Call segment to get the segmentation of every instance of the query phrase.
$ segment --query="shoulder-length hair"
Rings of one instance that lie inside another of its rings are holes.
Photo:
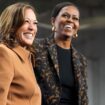
[[[24,22],[24,17],[25,11],[27,8],[31,8],[36,14],[35,8],[34,10],[34,7],[27,3],[19,2],[20,3],[16,3],[11,5],[6,8],[5,8],[0,17],[0,42],[3,43],[4,43],[8,46],[12,48],[19,44],[17,40],[15,34],[16,36],[16,31],[22,26]]]

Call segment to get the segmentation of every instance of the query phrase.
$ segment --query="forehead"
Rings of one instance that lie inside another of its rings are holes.
[[[73,15],[79,16],[79,10],[74,6],[67,6],[63,7],[60,11],[59,14],[66,13],[64,12],[71,14],[75,14]]]
[[[36,15],[34,11],[30,8],[27,8],[24,12],[24,17],[27,18],[33,19],[36,20]]]

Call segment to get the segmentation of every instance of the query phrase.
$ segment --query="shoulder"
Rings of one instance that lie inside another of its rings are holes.
[[[12,50],[7,47],[6,45],[2,44],[0,44],[0,62],[1,60],[0,66],[1,70],[6,70],[7,71],[8,70],[9,72],[8,67],[10,68],[13,68],[13,54]],[[4,65],[5,65],[5,66],[4,67]]]
[[[87,59],[84,55],[80,53],[80,59],[83,65],[86,66],[87,66]]]
[[[39,50],[45,47],[45,41],[46,43],[45,38],[41,39],[36,38],[34,42],[34,44],[35,50]]]
[[[5,50],[3,49],[8,49],[6,45],[0,43],[0,50],[2,49]]]
[[[9,54],[9,56],[11,52],[10,48],[9,48],[5,45],[4,44],[0,44],[0,54],[7,55]]]
[[[11,50],[13,49],[11,49],[4,44],[0,44],[0,59],[6,59],[7,61],[7,59],[11,61],[12,61],[14,56],[14,52]]]
[[[78,51],[73,47],[72,48],[72,52],[73,56],[75,59],[79,59],[80,62],[85,66],[87,66],[87,59],[82,53]]]
[[[35,46],[39,46],[45,44],[45,38],[36,38],[34,42]]]
[[[36,38],[34,42],[34,44],[36,47],[40,47],[49,46],[53,44],[54,44],[54,36],[52,34],[51,36],[44,38]]]
[[[45,38],[40,39],[42,38],[38,39],[40,38],[36,38],[34,42],[35,54],[38,56],[40,53],[41,55],[43,51],[45,51],[46,44],[45,41],[46,43]]]

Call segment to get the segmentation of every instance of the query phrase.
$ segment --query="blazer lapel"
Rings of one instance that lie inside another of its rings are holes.
[[[75,79],[77,83],[77,88],[79,86],[80,88],[81,84],[81,69],[82,65],[80,59],[80,57],[77,51],[75,51],[77,50],[72,47],[72,52],[73,64],[75,76]]]
[[[59,77],[59,69],[57,57],[57,52],[56,45],[55,45],[53,37],[51,37],[47,39],[48,47],[47,45],[48,48],[49,56],[51,59],[55,68],[58,75]]]

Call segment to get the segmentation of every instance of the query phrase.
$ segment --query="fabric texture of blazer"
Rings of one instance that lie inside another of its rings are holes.
[[[35,40],[35,41],[36,59],[35,73],[36,73],[37,80],[41,88],[43,97],[42,105],[59,105],[59,103],[61,95],[62,88],[61,87],[59,76],[59,67],[57,57],[57,52],[56,45],[54,41],[54,38],[52,36],[45,39],[39,39]],[[87,63],[86,58],[75,49],[72,46],[72,54],[73,66],[75,78],[76,83],[76,87],[78,98],[78,105],[88,105],[87,89],[87,85],[86,78],[87,74],[85,69],[87,65]]]
[[[36,81],[35,75],[34,74],[32,65],[31,60],[31,56],[30,52],[23,48],[19,46],[15,48],[11,49],[6,46],[7,45],[1,44],[0,45],[0,105],[41,105],[41,92],[39,87]]]

